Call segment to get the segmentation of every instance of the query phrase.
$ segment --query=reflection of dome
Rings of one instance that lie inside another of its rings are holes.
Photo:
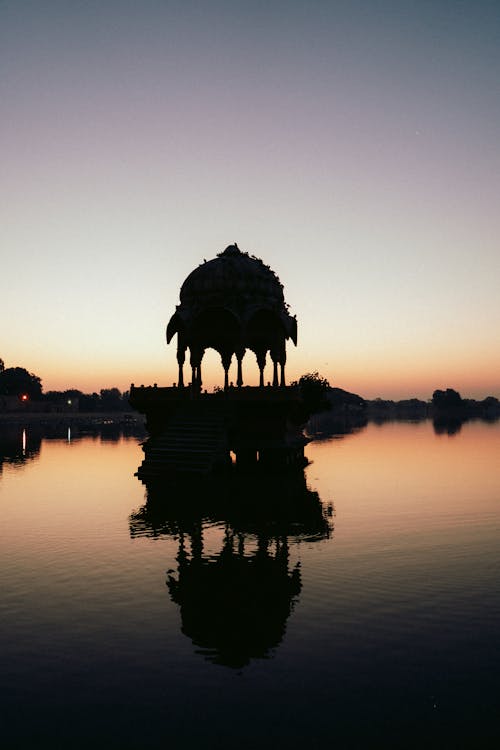
[[[237,356],[238,366],[237,385],[243,385],[241,362],[247,348],[256,354],[263,386],[263,371],[268,350],[274,365],[273,385],[278,385],[278,364],[281,368],[280,384],[284,385],[284,368],[286,360],[285,341],[290,338],[297,343],[297,326],[295,317],[289,315],[284,299],[282,285],[274,272],[259,259],[240,251],[236,244],[228,247],[214,259],[202,264],[189,275],[181,287],[180,302],[167,327],[167,343],[177,334],[178,338],[177,358],[179,363],[179,386],[183,385],[182,367],[184,362],[186,349],[190,350],[193,384],[201,387],[201,363],[205,350],[211,347],[220,353],[225,373],[225,386],[228,386],[228,372],[233,354]]]
[[[267,538],[258,540],[258,549],[250,554],[246,553],[244,536],[239,535],[238,539],[228,530],[223,548],[217,557],[202,558],[202,539],[191,538],[192,554],[188,555],[181,537],[178,558],[178,577],[169,574],[167,584],[171,599],[181,607],[182,632],[189,637],[209,661],[240,669],[253,658],[264,658],[281,643],[286,629],[286,623],[301,588],[299,563],[291,571],[288,562],[288,544],[286,538],[275,540],[269,545]]]

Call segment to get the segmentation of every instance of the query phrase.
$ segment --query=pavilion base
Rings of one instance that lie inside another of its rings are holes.
[[[130,394],[131,406],[146,415],[146,426],[150,436],[143,446],[145,458],[137,473],[140,478],[191,474],[201,476],[225,471],[256,472],[280,472],[305,466],[304,446],[308,443],[301,428],[306,416],[298,387],[256,387],[233,388],[215,393],[194,393],[188,388],[131,387]]]

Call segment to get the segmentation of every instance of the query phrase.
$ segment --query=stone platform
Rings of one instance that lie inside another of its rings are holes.
[[[230,469],[280,471],[305,465],[304,448],[307,441],[301,429],[307,418],[298,387],[249,387],[233,388],[209,394],[194,391],[189,387],[137,387],[131,385],[130,404],[146,416],[146,427],[150,435],[144,445],[145,459],[138,472],[139,477],[185,474],[205,475]]]

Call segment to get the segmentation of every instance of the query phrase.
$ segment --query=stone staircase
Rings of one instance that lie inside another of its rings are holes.
[[[145,458],[137,473],[139,478],[144,478],[190,474],[195,475],[208,475],[215,469],[228,463],[229,457],[224,416],[214,411],[197,409],[191,405],[187,405],[174,416],[165,431],[159,436],[149,438],[143,446]]]

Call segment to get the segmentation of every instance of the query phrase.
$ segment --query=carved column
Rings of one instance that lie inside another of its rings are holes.
[[[266,350],[256,352],[257,361],[259,369],[260,375],[259,382],[259,386],[262,387],[264,386],[264,370],[266,362]]]
[[[284,345],[283,348],[281,352],[280,361],[281,376],[280,381],[280,385],[281,387],[285,387],[286,383],[285,382],[285,374],[286,354],[286,350]]]
[[[224,378],[224,388],[226,391],[229,387],[229,379],[228,374],[231,362],[232,357],[232,353],[225,352],[221,354],[221,359],[223,366],[225,375]]]
[[[183,367],[185,360],[185,346],[179,346],[177,351],[178,373],[178,387],[181,388],[184,386],[183,375]]]
[[[238,368],[237,373],[237,386],[240,387],[243,385],[242,364],[242,360],[245,353],[245,348],[236,352]]]
[[[201,363],[204,353],[204,349],[197,346],[191,348],[190,361],[192,372],[192,389],[194,393],[200,390],[202,385],[201,372]]]
[[[278,364],[277,360],[273,358],[273,387],[278,387],[279,383],[278,376]]]

